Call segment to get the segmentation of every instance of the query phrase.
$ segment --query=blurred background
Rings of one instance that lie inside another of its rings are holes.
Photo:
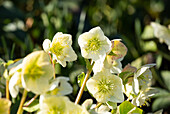
[[[100,26],[106,35],[110,40],[117,39],[122,39],[122,42],[128,47],[128,52],[123,61],[122,60],[123,67],[129,63],[139,68],[142,65],[149,63],[156,63],[157,65],[152,71],[153,75],[152,86],[159,89],[160,93],[154,96],[149,102],[151,106],[142,106],[145,112],[153,112],[164,108],[164,114],[170,113],[170,51],[165,43],[160,43],[158,38],[153,37],[152,32],[148,32],[146,27],[152,22],[157,22],[165,26],[170,25],[170,0],[7,0],[0,0],[0,57],[6,61],[25,57],[28,54],[35,50],[41,50],[43,41],[47,38],[51,40],[56,32],[60,32],[72,34],[73,43],[73,47],[79,57],[77,61],[73,63],[69,63],[66,68],[62,68],[60,65],[56,65],[56,74],[70,77],[70,81],[75,91],[69,96],[72,101],[74,101],[78,90],[77,80],[76,78],[81,72],[85,72],[85,62],[81,55],[77,40],[79,35],[83,32],[89,31],[92,27]],[[81,103],[87,98],[90,98],[88,92],[84,92]],[[0,91],[4,91],[4,87],[1,84]],[[12,110],[16,108],[14,106]],[[167,38],[170,42],[170,36],[169,39]]]

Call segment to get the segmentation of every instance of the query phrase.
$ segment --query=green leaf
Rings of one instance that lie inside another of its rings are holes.
[[[157,69],[159,69],[162,63],[162,57],[163,59],[162,55],[158,55],[156,59],[156,65]]]
[[[150,39],[154,37],[154,33],[152,32],[154,32],[152,27],[150,25],[146,25],[148,26],[145,26],[144,30],[141,36],[142,38],[142,39],[146,40]]]
[[[79,75],[78,76],[78,80],[77,81],[79,85],[79,87],[81,87],[83,83],[85,77],[85,73],[83,72]],[[87,91],[87,89],[85,85],[84,91]]]
[[[142,114],[143,110],[139,108],[138,108],[134,105],[128,101],[124,101],[124,102],[120,104],[119,109],[119,114],[124,114],[131,113],[135,113]]]
[[[169,96],[164,97],[166,96],[162,97],[160,97],[154,100],[153,104],[152,105],[152,110],[153,112],[158,110],[163,109],[170,107],[170,96],[168,95]]]
[[[23,111],[24,110],[28,112],[33,112],[38,110],[39,108],[39,100],[37,99],[35,99],[29,106],[25,107],[23,107]],[[25,105],[29,102],[27,102],[23,105]]]
[[[170,96],[170,92],[167,91],[167,90],[160,88],[154,88],[157,89],[159,92],[153,96],[151,97],[155,98],[162,97]]]
[[[147,52],[147,51],[151,51],[156,52],[157,50],[157,46],[155,42],[153,41],[146,41],[148,42],[144,42],[143,46],[143,50]]]
[[[164,82],[168,89],[170,90],[170,71],[162,71],[161,74]]]

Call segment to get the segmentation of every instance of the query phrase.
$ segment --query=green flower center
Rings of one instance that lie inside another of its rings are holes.
[[[59,107],[55,106],[53,107],[49,110],[49,114],[64,114],[64,107],[60,106]]]
[[[50,47],[50,51],[56,55],[56,56],[60,56],[63,52],[64,46],[63,46],[58,42],[54,44],[53,44],[51,48]]]
[[[99,92],[105,93],[110,91],[114,89],[114,83],[113,85],[112,81],[104,79],[103,78],[100,82],[99,80],[98,88],[99,86]]]
[[[34,67],[33,66],[31,70],[31,67],[28,72],[29,73],[26,73],[28,77],[32,78],[34,80],[40,77],[44,74],[44,72],[42,68],[36,65]]]
[[[89,51],[98,51],[99,50],[101,45],[101,41],[99,39],[95,38],[94,38],[90,40],[89,39],[86,50]]]

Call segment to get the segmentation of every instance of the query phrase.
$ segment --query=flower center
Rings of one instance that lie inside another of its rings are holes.
[[[89,39],[88,44],[86,50],[91,51],[98,51],[100,49],[101,43],[99,39],[95,38],[90,40]]]
[[[60,106],[61,107],[57,107],[56,106],[52,107],[49,111],[49,114],[64,114],[64,108]]]
[[[58,42],[54,44],[53,44],[51,48],[50,47],[50,51],[56,55],[56,56],[60,56],[62,53],[64,46],[63,46]]]
[[[110,80],[102,79],[103,80],[99,81],[98,88],[99,86],[99,92],[105,93],[111,91],[109,90],[113,90],[114,86],[114,85]]]
[[[25,74],[34,80],[42,76],[44,73],[41,67],[40,67],[36,65],[31,69],[29,69],[28,73]]]

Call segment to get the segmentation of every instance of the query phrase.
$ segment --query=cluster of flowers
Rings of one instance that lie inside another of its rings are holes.
[[[87,99],[81,106],[76,103],[71,102],[65,95],[72,93],[73,89],[69,82],[69,78],[61,76],[55,78],[55,70],[53,65],[56,62],[60,64],[64,67],[66,67],[66,62],[74,61],[78,58],[76,54],[71,46],[72,44],[72,36],[68,34],[64,34],[60,32],[55,34],[53,38],[52,43],[49,39],[45,39],[43,43],[43,47],[44,51],[35,51],[28,55],[23,59],[17,62],[17,66],[10,69],[8,77],[9,81],[9,90],[12,97],[16,98],[19,92],[20,88],[24,88],[26,91],[30,91],[37,95],[40,95],[39,102],[39,109],[38,114],[79,114],[77,113],[86,114],[90,113],[93,114],[103,114],[101,113],[111,114],[110,110],[120,109],[119,108],[116,103],[121,103],[125,100],[123,92],[125,93],[128,99],[126,100],[131,100],[131,103],[136,106],[140,106],[144,104],[149,104],[145,101],[157,92],[155,89],[150,87],[151,85],[152,74],[149,68],[154,66],[156,64],[149,64],[145,65],[138,69],[134,67],[129,64],[122,68],[121,62],[126,54],[127,50],[126,46],[122,43],[120,39],[116,39],[111,41],[106,37],[100,27],[96,27],[87,32],[81,34],[78,39],[78,43],[81,49],[81,53],[84,58],[88,60],[89,58],[91,61],[91,66],[88,70],[93,71],[93,76],[87,80],[86,86],[88,90],[98,103],[94,105],[92,99]],[[136,108],[129,111],[134,112],[139,109],[135,107]],[[10,102],[8,100],[8,107],[10,106]],[[120,113],[119,110],[117,110],[117,113]]]

